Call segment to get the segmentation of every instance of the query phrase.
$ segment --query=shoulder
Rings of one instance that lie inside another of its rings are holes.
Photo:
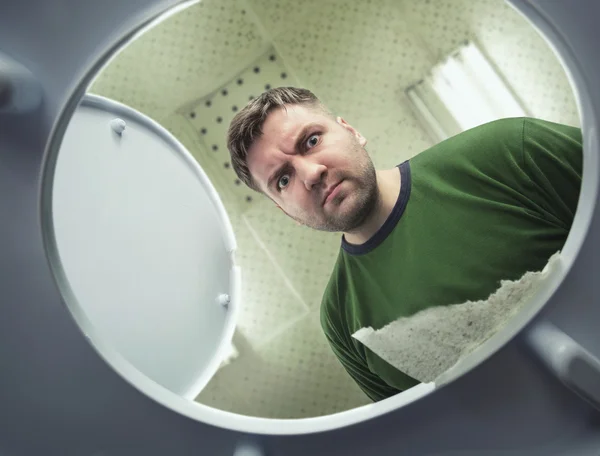
[[[504,118],[492,121],[467,130],[451,138],[457,147],[465,151],[487,149],[495,149],[499,147],[513,146],[518,149],[522,144],[525,124],[528,119],[523,117],[517,117],[513,118]]]
[[[499,119],[471,128],[436,144],[423,153],[417,155],[411,159],[411,164],[437,164],[446,162],[460,164],[464,159],[468,162],[487,161],[491,159],[498,159],[499,155],[516,153],[521,150],[523,142],[523,135],[526,118],[520,117]]]
[[[415,181],[440,182],[441,185],[454,179],[459,184],[465,175],[471,175],[478,179],[482,176],[496,177],[504,175],[508,168],[520,167],[522,162],[523,136],[525,117],[497,119],[462,132],[439,143],[411,159],[411,167],[414,172]]]
[[[509,136],[514,136],[518,139],[522,137],[524,126],[526,122],[533,119],[525,117],[510,117],[508,118],[502,118],[488,122],[472,128],[461,133],[457,136],[464,135],[469,135],[485,137],[493,137],[500,134],[502,137]]]
[[[488,150],[502,148],[508,152],[519,152],[530,143],[536,144],[536,141],[546,141],[550,143],[568,136],[581,136],[581,130],[577,127],[571,126],[533,117],[514,117],[495,120],[463,132],[450,139],[461,145],[466,144],[480,146]],[[467,151],[474,147],[461,147]]]
[[[550,145],[561,142],[574,140],[580,142],[582,138],[582,132],[580,128],[573,126],[535,118],[527,118],[524,123],[523,132],[523,141],[526,148],[529,145]]]

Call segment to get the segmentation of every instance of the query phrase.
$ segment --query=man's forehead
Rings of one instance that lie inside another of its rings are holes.
[[[269,113],[263,125],[263,135],[275,136],[283,137],[287,135],[293,135],[307,123],[322,118],[316,111],[301,105],[287,105],[278,108]]]
[[[278,108],[270,113],[264,122],[261,131],[261,135],[254,142],[250,148],[249,153],[256,149],[267,153],[270,150],[274,152],[292,153],[296,142],[303,131],[311,125],[319,125],[323,126],[326,121],[322,114],[303,106],[297,106],[295,105]]]

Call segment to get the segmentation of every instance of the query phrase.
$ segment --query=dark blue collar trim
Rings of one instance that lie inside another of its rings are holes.
[[[397,201],[389,216],[379,230],[365,243],[358,245],[351,244],[346,241],[344,236],[342,236],[342,247],[344,251],[352,255],[362,255],[370,252],[380,245],[386,239],[396,226],[404,212],[408,202],[411,190],[411,176],[409,160],[408,160],[398,165],[401,175],[401,187]]]

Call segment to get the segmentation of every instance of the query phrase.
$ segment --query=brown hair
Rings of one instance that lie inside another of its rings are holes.
[[[262,135],[262,127],[269,113],[275,109],[287,105],[305,105],[318,108],[330,115],[329,111],[313,93],[307,89],[290,87],[280,87],[270,89],[248,103],[231,121],[227,134],[227,145],[231,158],[232,167],[238,177],[245,185],[258,192],[263,192],[250,174],[247,163],[248,150],[256,139]]]

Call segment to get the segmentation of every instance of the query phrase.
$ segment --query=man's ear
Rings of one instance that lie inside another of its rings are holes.
[[[336,122],[346,129],[354,136],[358,139],[360,145],[364,147],[367,143],[367,139],[359,132],[349,124],[341,117],[336,117]]]
[[[302,224],[302,223],[295,219],[285,212],[285,210],[280,206],[276,203],[274,203],[276,207],[282,211],[285,214],[293,220],[294,220],[296,224],[301,226]]]

